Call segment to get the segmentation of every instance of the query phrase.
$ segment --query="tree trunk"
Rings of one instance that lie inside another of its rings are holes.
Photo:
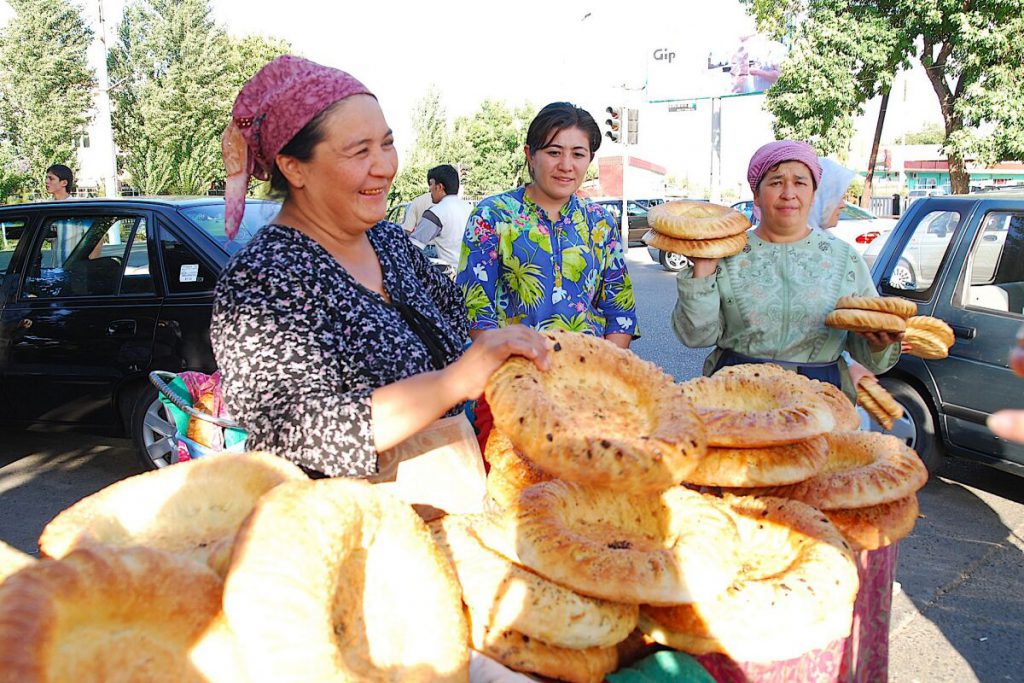
[[[943,44],[937,54],[933,56],[934,45],[926,39],[921,62],[938,98],[944,122],[945,142],[948,143],[952,135],[963,128],[963,119],[955,113],[955,104],[963,92],[966,77],[961,74],[961,79],[952,92],[945,79],[946,61],[952,51],[952,44],[948,42]],[[958,151],[952,151],[947,148],[947,153],[951,190],[952,194],[966,194],[969,190],[969,176],[962,153]]]
[[[969,176],[964,158],[958,153],[949,152],[947,156],[948,160],[951,189],[951,194],[965,194],[969,192]]]
[[[871,206],[873,176],[886,114],[891,87],[891,85],[886,87],[882,93],[882,97],[872,144],[871,152],[869,157],[868,166],[860,202],[861,207],[870,210]]]

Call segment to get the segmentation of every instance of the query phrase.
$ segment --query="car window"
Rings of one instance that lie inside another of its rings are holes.
[[[643,216],[647,214],[647,209],[634,202],[631,201],[627,203],[627,211],[629,216]]]
[[[972,247],[970,276],[967,292],[967,306],[1020,315],[1024,313],[1024,213],[990,212],[984,219],[979,236]]]
[[[150,265],[150,259],[148,237],[145,222],[140,221],[131,237],[127,260],[121,282],[120,293],[126,295],[155,294],[155,287]]]
[[[0,222],[0,276],[3,276],[7,271],[16,249],[23,235],[26,224],[25,219],[7,219]]]
[[[872,220],[876,217],[871,213],[859,207],[846,203],[840,213],[840,220]]]
[[[601,205],[617,220],[619,220],[621,216],[621,204],[617,202],[601,202]]]
[[[138,216],[98,215],[94,216],[54,217],[44,223],[40,242],[34,247],[26,273],[22,296],[28,298],[104,296],[118,293],[129,242],[137,226],[142,225],[144,230],[145,219]]]
[[[905,243],[897,261],[884,284],[891,290],[895,290],[899,294],[918,293],[923,297],[930,293],[935,277],[945,257],[955,230],[960,221],[960,213],[952,211],[933,211],[926,215],[917,223],[909,240]]]
[[[198,293],[212,291],[216,283],[216,275],[198,257],[193,249],[184,243],[165,227],[160,225],[160,247],[165,271],[168,293],[176,294]]]
[[[188,220],[211,236],[230,254],[235,253],[257,233],[259,229],[271,221],[280,209],[280,205],[274,202],[260,201],[247,201],[241,224],[234,240],[228,240],[224,228],[225,204],[222,203],[183,207],[180,211]]]

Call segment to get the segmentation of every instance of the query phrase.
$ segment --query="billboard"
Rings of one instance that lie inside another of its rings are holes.
[[[788,50],[783,44],[756,32],[749,32],[731,36],[725,40],[717,40],[712,44],[666,45],[658,46],[649,51],[647,74],[647,101],[652,102],[705,99],[719,97],[759,94],[767,91],[778,79]]]

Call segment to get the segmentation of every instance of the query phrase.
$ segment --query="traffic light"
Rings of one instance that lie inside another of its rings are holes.
[[[605,136],[613,142],[620,142],[622,137],[623,117],[625,110],[621,107],[607,106],[606,110],[608,117],[605,122],[609,129],[605,132]]]
[[[628,109],[627,124],[627,144],[632,145],[637,145],[638,118],[638,109]]]

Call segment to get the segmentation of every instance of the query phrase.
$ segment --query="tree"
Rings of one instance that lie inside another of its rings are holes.
[[[53,3],[42,0],[8,0],[15,14],[0,32],[0,119],[5,127],[0,136],[7,146],[5,153],[28,163],[28,177],[35,188],[41,190],[46,167],[59,162],[74,167],[77,144],[90,120],[94,83],[93,72],[88,67],[86,54],[93,35],[74,3]],[[20,173],[9,168],[1,174],[9,181]]]
[[[461,159],[464,168],[463,183],[465,194],[472,197],[481,197],[505,191],[520,185],[528,180],[523,150],[528,125],[536,113],[534,108],[527,103],[511,111],[503,101],[484,100],[472,117],[458,119],[455,124],[455,138],[465,140]]]
[[[880,0],[876,2],[829,0],[745,0],[762,29],[779,36],[799,17],[795,45],[777,85],[767,94],[767,106],[777,117],[776,133],[785,134],[796,131],[815,133],[823,152],[833,151],[847,133],[849,116],[861,112],[865,101],[888,89],[896,72],[915,61],[923,67],[937,97],[944,124],[943,148],[948,158],[952,191],[967,192],[968,182],[965,159],[972,156],[983,162],[1024,157],[1024,89],[1019,67],[1024,60],[1024,43],[1018,39],[1024,29],[1022,0]]]
[[[401,169],[393,184],[390,196],[391,203],[409,201],[427,190],[426,172],[434,166],[444,163],[453,163],[448,153],[449,139],[446,112],[442,102],[440,92],[435,85],[431,85],[415,106],[412,116],[414,143],[402,165]]]
[[[135,0],[125,8],[124,18],[118,28],[118,40],[108,57],[111,80],[118,85],[112,92],[115,138],[123,154],[122,165],[131,175],[133,185],[145,193],[201,194],[206,192],[213,183],[225,177],[220,158],[220,136],[229,119],[231,106],[242,83],[268,60],[289,50],[286,42],[251,37],[232,42],[212,20],[208,0]]]
[[[913,145],[919,145],[940,144],[944,141],[945,135],[943,127],[937,124],[928,124],[918,131],[906,134],[901,140],[902,144]]]

